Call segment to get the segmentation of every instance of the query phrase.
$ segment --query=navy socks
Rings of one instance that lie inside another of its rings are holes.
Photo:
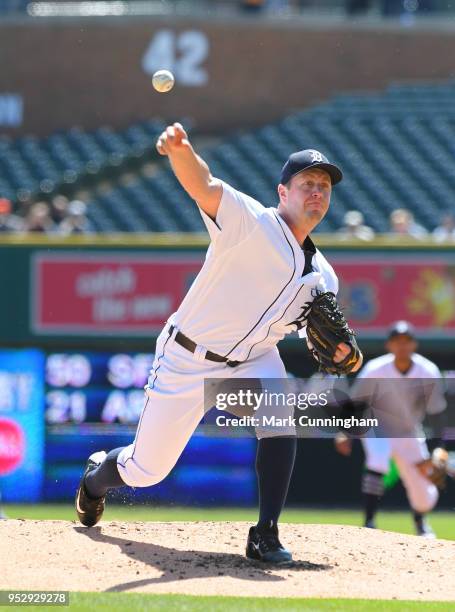
[[[256,460],[256,466],[259,494],[259,520],[257,526],[259,530],[276,529],[280,513],[285,503],[296,455],[297,439],[293,437],[276,437],[274,438],[263,438],[258,441]]]

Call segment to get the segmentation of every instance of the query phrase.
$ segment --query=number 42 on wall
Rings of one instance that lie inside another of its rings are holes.
[[[152,39],[142,59],[142,68],[146,73],[151,75],[156,71],[162,69],[170,70],[175,76],[179,85],[196,87],[206,85],[208,81],[208,74],[203,65],[209,54],[209,41],[206,34],[197,30],[190,30],[177,33],[171,30],[164,29],[158,31]]]

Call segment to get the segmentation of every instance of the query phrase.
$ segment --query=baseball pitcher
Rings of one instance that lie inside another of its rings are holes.
[[[157,142],[157,152],[167,157],[180,184],[196,202],[211,239],[204,265],[177,311],[169,318],[157,340],[154,363],[145,391],[145,402],[133,443],[126,447],[94,453],[89,459],[76,496],[76,509],[81,522],[89,527],[97,523],[103,513],[105,496],[108,488],[121,486],[144,487],[159,483],[170,472],[204,414],[204,378],[236,378],[249,379],[286,378],[286,373],[276,345],[285,335],[298,330],[305,332],[307,320],[313,313],[313,330],[329,328],[331,341],[320,351],[316,339],[311,348],[322,365],[344,372],[354,371],[361,366],[362,356],[351,333],[339,311],[334,298],[338,288],[338,281],[333,269],[311,240],[310,233],[321,221],[329,208],[332,189],[342,178],[342,171],[318,151],[310,149],[292,154],[283,167],[278,188],[278,208],[269,208],[211,175],[208,166],[195,152],[183,127],[176,122],[162,133]],[[285,501],[295,456],[296,440],[292,426],[276,430],[256,428],[258,442],[256,463],[259,492],[259,520],[249,531],[246,553],[249,558],[279,564],[291,561],[291,553],[281,545],[278,535],[278,519]],[[315,298],[319,299],[317,313],[309,309]]]

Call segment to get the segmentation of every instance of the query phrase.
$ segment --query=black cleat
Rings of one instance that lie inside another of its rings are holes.
[[[102,463],[106,456],[105,451],[99,451],[92,454],[87,461],[87,465],[81,480],[76,494],[75,503],[76,512],[81,523],[87,527],[91,527],[97,524],[100,520],[104,511],[105,505],[105,496],[98,498],[90,498],[87,493],[84,485],[84,481],[87,474],[95,469]]]
[[[268,530],[258,530],[257,527],[250,527],[246,550],[246,554],[247,558],[277,565],[284,565],[292,562],[292,554],[282,546],[279,540],[277,526]]]

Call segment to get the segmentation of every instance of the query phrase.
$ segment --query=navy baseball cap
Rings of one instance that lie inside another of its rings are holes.
[[[317,168],[324,170],[330,175],[332,186],[341,181],[343,177],[341,170],[335,165],[329,162],[326,156],[314,149],[306,149],[291,154],[282,169],[281,174],[280,183],[284,185],[288,183],[291,178],[303,170]]]
[[[389,330],[388,336],[388,340],[401,335],[405,335],[412,339],[416,339],[415,328],[407,321],[402,320],[395,322]]]

